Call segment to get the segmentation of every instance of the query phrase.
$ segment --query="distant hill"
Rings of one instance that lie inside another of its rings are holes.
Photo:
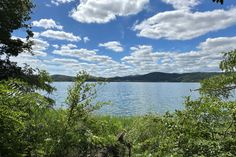
[[[177,73],[168,73],[156,72],[155,72],[147,74],[141,75],[128,76],[122,77],[104,78],[100,78],[92,77],[87,81],[92,81],[101,80],[109,82],[199,82],[204,79],[217,75],[221,74],[219,73],[214,72],[210,73],[203,72],[187,73],[181,73],[183,74]],[[52,77],[53,81],[58,82],[70,82],[74,81],[75,77],[63,75],[52,75]]]
[[[70,82],[74,81],[75,77],[63,75],[53,75],[51,76],[54,82]]]
[[[52,78],[54,82],[72,82],[76,79],[75,78],[74,76],[60,75],[51,75]],[[104,78],[94,77],[92,76],[86,81],[103,81],[107,79]]]

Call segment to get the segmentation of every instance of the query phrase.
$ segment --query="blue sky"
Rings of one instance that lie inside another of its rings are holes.
[[[33,47],[34,57],[26,53],[11,59],[21,64],[26,63],[34,67],[46,70],[52,74],[59,74],[74,75],[81,70],[85,70],[92,75],[109,77],[141,74],[158,71],[171,73],[176,72],[180,73],[202,71],[219,71],[218,65],[222,57],[222,52],[236,49],[236,4],[235,0],[227,0],[224,5],[214,3],[210,0],[104,0],[35,0],[36,7],[33,11],[31,23],[33,32],[35,33],[33,40],[35,44]],[[13,33],[14,37],[19,38],[24,38],[24,32],[20,30]]]

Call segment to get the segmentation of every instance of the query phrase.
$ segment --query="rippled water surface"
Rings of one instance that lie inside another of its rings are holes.
[[[184,97],[189,96],[193,96],[191,97],[196,98],[200,95],[196,92],[191,92],[191,90],[198,89],[201,85],[198,83],[146,83],[117,82],[113,83],[108,83],[102,87],[98,89],[98,95],[97,100],[104,101],[111,101],[113,105],[105,106],[96,113],[100,114],[117,115],[123,116],[124,115],[141,115],[149,113],[159,113],[161,114],[168,111],[180,110],[184,108],[183,107]],[[66,104],[64,102],[67,95],[67,91],[68,87],[73,83],[69,82],[56,82],[52,84],[58,89],[52,95],[56,102],[56,107],[66,107]]]

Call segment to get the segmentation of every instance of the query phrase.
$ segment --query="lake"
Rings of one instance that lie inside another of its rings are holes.
[[[199,96],[198,92],[191,92],[191,90],[198,89],[201,85],[198,83],[146,83],[140,82],[136,83],[132,82],[114,82],[112,83],[108,83],[100,88],[98,88],[98,94],[97,101],[111,101],[113,104],[105,106],[97,112],[98,114],[109,115],[123,116],[138,115],[142,115],[150,113],[157,113],[162,114],[168,111],[173,112],[171,111],[180,110],[184,108],[183,102],[184,102],[186,96],[192,96],[195,100]],[[68,87],[73,83],[71,82],[54,82],[53,84],[57,89],[51,97],[56,101],[56,107],[66,107],[65,100],[67,95],[67,91]]]

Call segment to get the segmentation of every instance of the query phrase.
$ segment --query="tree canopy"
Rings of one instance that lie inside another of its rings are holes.
[[[31,0],[1,0],[0,3],[0,61],[0,80],[5,80],[11,78],[17,78],[27,82],[33,86],[37,86],[37,88],[45,90],[49,92],[53,90],[48,83],[50,79],[45,76],[46,72],[42,72],[36,69],[32,69],[31,67],[27,65],[23,67],[18,66],[17,63],[11,61],[10,58],[12,56],[17,56],[22,53],[32,53],[32,46],[34,43],[29,39],[34,36],[31,30],[31,25],[27,23],[31,18],[32,9],[35,7]],[[20,29],[25,32],[26,39],[24,41],[18,37],[17,39],[12,36],[13,31]],[[42,78],[43,75],[43,80]]]
[[[221,61],[219,68],[224,72],[222,75],[215,76],[209,79],[207,79],[201,82],[201,87],[200,92],[205,95],[212,97],[224,98],[228,98],[233,94],[231,93],[235,88],[236,90],[236,50],[234,50],[224,54],[224,59],[225,60]]]
[[[34,35],[30,29],[31,28],[29,24],[27,24],[27,21],[31,19],[30,13],[31,14],[32,13],[32,9],[34,6],[31,0],[1,0],[0,5],[1,6],[0,11],[0,35],[1,33],[0,40],[0,45],[1,43],[0,51],[0,55],[4,54],[8,57],[9,56],[16,56],[24,51],[30,51],[31,49],[31,44],[33,43],[28,42],[24,42],[20,39],[15,39],[12,37],[12,33],[14,30],[21,29],[25,30],[27,38],[28,39]]]

